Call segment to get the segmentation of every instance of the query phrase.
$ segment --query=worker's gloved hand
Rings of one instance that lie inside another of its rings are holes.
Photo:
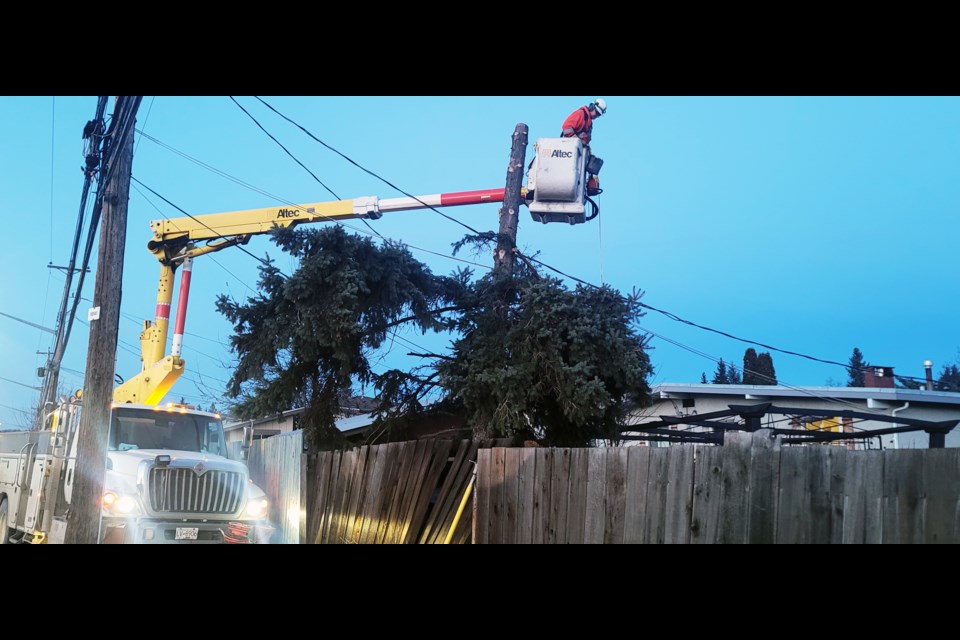
[[[580,136],[579,136],[582,142],[585,146],[589,145],[590,141],[590,136],[585,133],[581,133]]]

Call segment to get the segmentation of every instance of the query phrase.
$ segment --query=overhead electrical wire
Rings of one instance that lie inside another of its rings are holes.
[[[849,371],[853,370],[862,371],[869,370],[866,368],[855,368],[839,362],[823,359],[793,351],[783,349],[752,340],[738,337],[726,332],[708,327],[682,318],[670,312],[662,310],[645,303],[637,301],[638,306],[664,315],[672,320],[721,335],[742,342],[759,346],[769,350],[796,356],[826,364],[840,366]],[[566,273],[546,263],[529,256],[523,256],[527,259],[538,264],[551,271],[589,287],[596,288],[602,288],[597,285]],[[922,381],[926,379],[912,376],[898,375],[899,378]],[[514,251],[521,255],[519,249]]]
[[[446,214],[432,206],[428,205],[420,200],[414,195],[410,194],[374,172],[364,167],[338,150],[321,140],[303,126],[293,120],[280,112],[271,105],[258,96],[253,96],[259,101],[279,116],[285,120],[298,128],[311,138],[326,148],[339,155],[346,160],[363,171],[399,192],[413,199],[442,216],[462,226],[477,235],[483,235],[477,230],[458,219]]]

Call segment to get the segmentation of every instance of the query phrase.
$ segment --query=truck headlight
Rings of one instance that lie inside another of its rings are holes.
[[[245,511],[246,515],[252,518],[258,518],[266,516],[269,504],[267,499],[263,498],[253,498],[248,501]]]
[[[134,496],[126,494],[119,494],[113,491],[108,491],[103,494],[102,501],[102,505],[104,509],[112,514],[123,515],[128,515],[137,511],[137,502]]]

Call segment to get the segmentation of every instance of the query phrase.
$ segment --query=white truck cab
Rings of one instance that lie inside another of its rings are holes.
[[[146,544],[267,543],[272,533],[266,496],[261,488],[252,483],[245,463],[228,458],[220,415],[179,405],[116,404],[112,407],[101,514],[101,542]],[[79,426],[80,399],[74,397],[60,406],[44,431],[0,433],[0,542],[62,542],[69,510],[76,464],[77,430]]]

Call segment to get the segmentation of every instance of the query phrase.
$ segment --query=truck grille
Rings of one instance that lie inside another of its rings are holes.
[[[242,473],[212,470],[198,476],[192,468],[151,468],[148,487],[151,509],[155,512],[166,512],[212,514],[231,514],[238,510],[243,496],[244,480]]]

